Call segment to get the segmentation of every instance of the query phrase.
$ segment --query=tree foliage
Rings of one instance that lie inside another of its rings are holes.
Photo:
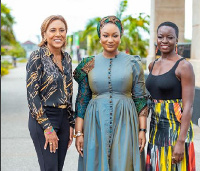
[[[102,19],[99,17],[95,17],[97,18],[90,19],[86,26],[86,29],[82,32],[80,32],[80,42],[87,40],[87,52],[90,57],[91,55],[99,53],[101,50],[101,46],[99,42],[99,38],[97,34],[97,26],[98,22]]]
[[[1,3],[1,45],[7,45],[14,44],[16,42],[15,37],[13,33],[13,25],[15,22],[13,17],[12,17],[10,13],[10,9],[4,4]]]
[[[128,4],[128,0],[122,0],[120,3],[119,10],[117,11],[117,15],[116,16],[121,20],[122,15],[123,13],[127,8]]]
[[[10,55],[16,57],[25,57],[26,55],[26,53],[22,46],[21,46],[19,42],[17,42],[13,32],[13,25],[15,22],[14,18],[10,13],[11,9],[6,6],[6,4],[1,3],[1,55]],[[8,49],[5,48],[5,44],[6,45],[11,47]]]
[[[146,58],[147,55],[147,51],[146,49],[148,44],[148,40],[144,40],[142,37],[141,32],[145,32],[149,33],[149,27],[148,29],[149,23],[149,16],[142,13],[140,13],[138,17],[133,17],[130,15],[127,16],[122,19],[122,23],[124,27],[124,33],[121,40],[122,42],[119,47],[119,50],[125,50],[127,53],[132,54],[136,54]]]
[[[26,57],[26,52],[22,46],[17,42],[17,44],[16,42],[14,47],[13,45],[13,48],[9,51],[9,55],[19,58],[20,57]]]

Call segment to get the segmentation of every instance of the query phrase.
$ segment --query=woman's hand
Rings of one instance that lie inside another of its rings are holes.
[[[70,125],[70,132],[68,146],[68,150],[71,145],[73,141],[73,138],[74,130]]]
[[[84,141],[84,137],[83,136],[79,136],[75,138],[77,139],[76,140],[75,145],[77,150],[82,157],[83,157],[83,149]]]
[[[53,130],[54,131],[50,134],[44,134],[46,141],[44,147],[45,151],[46,150],[48,143],[49,145],[51,154],[53,151],[55,154],[56,150],[57,148],[58,150],[58,142],[59,140],[55,131]],[[52,127],[45,129],[46,132],[50,132],[52,128]]]
[[[140,153],[143,151],[146,143],[146,133],[143,131],[139,131],[139,143]]]
[[[174,164],[178,163],[182,161],[184,157],[185,146],[185,142],[183,141],[184,142],[178,141],[177,141],[173,149],[172,158],[172,164]]]

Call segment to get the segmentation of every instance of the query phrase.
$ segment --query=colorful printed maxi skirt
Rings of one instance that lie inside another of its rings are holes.
[[[195,162],[195,156],[193,140],[193,126],[190,120],[190,125],[185,142],[185,151],[183,160],[177,164],[172,164],[172,154],[174,145],[175,145],[180,132],[181,119],[182,113],[182,100],[177,99],[175,100],[152,100],[150,107],[152,111],[150,126],[149,142],[148,143],[146,163],[146,170],[149,171],[196,171]]]

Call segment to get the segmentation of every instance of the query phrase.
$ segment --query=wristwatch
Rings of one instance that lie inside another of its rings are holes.
[[[139,131],[144,131],[146,134],[147,130],[145,129],[139,129]]]

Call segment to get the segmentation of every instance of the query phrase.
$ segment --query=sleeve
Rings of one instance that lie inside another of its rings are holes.
[[[87,106],[92,97],[92,93],[90,87],[89,88],[88,78],[86,75],[83,80],[80,82],[79,82],[77,98],[76,97],[75,112],[75,117],[79,117],[83,119],[84,119],[85,111],[86,113]]]
[[[133,56],[132,60],[133,68],[133,80],[132,97],[135,104],[138,115],[139,116],[148,116],[147,99],[146,89],[145,84],[144,72],[142,67],[141,58],[138,56]]]
[[[50,126],[51,126],[51,124],[45,113],[41,100],[40,93],[39,94],[41,83],[42,71],[41,60],[39,55],[36,50],[30,56],[29,60],[26,67],[27,73],[26,77],[27,89],[27,97],[29,109],[32,116],[32,117],[36,119],[43,129],[45,129]]]
[[[84,117],[88,104],[92,97],[92,92],[89,86],[88,78],[88,74],[94,67],[94,56],[90,56],[92,57],[83,58],[83,59],[79,65],[78,65],[74,71],[74,78],[78,84],[78,93],[76,98],[75,109],[75,117],[79,117],[84,119]]]
[[[73,107],[71,106],[73,106],[72,104],[73,90],[73,82],[72,77],[73,79],[72,74],[72,69],[71,58],[69,55],[70,60],[69,67],[70,68],[69,73],[69,77],[68,77],[69,79],[67,83],[67,90],[69,97],[69,101],[68,99],[69,104],[67,110],[68,110],[69,118],[69,122],[70,126],[74,128],[75,124],[74,115]]]

